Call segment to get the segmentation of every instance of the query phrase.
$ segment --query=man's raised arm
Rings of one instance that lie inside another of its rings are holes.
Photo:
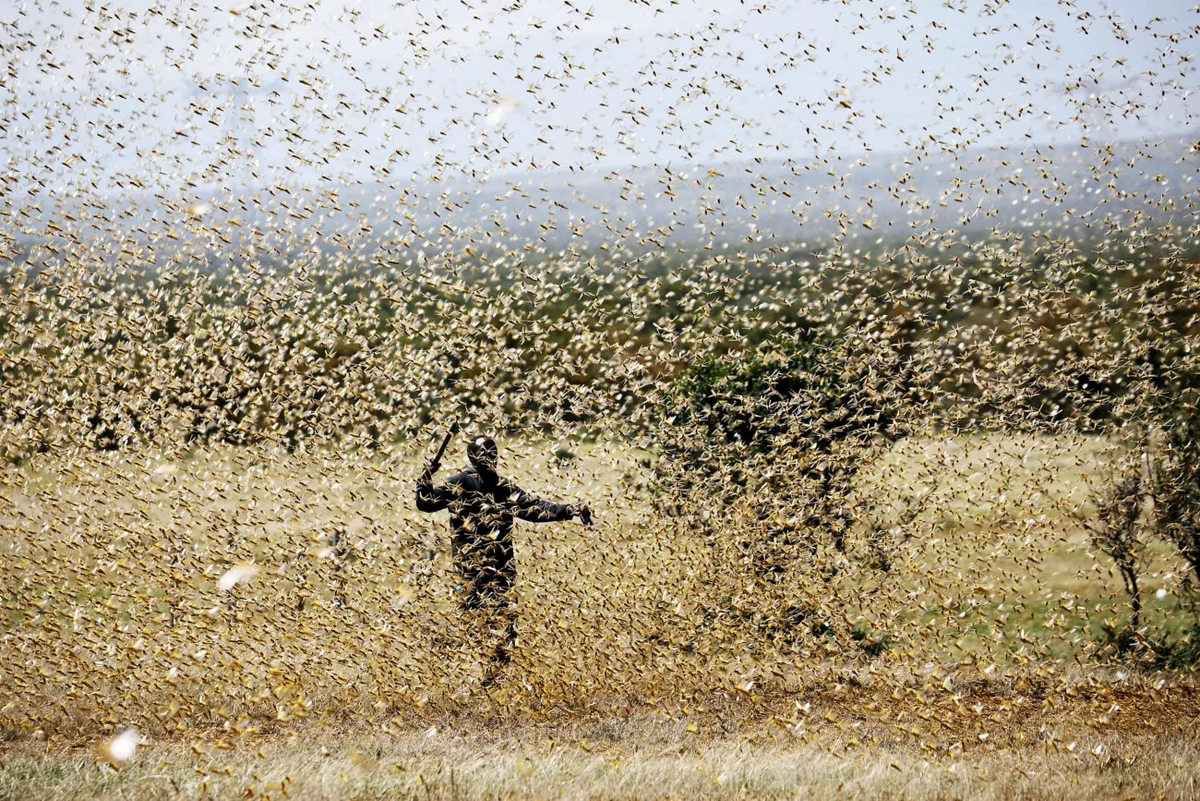
[[[438,471],[443,456],[454,432],[457,428],[457,424],[453,422],[448,429],[438,450],[433,458],[428,460],[417,482],[416,500],[418,510],[424,512],[435,512],[446,508],[450,503],[455,493],[454,489],[446,485],[435,488],[432,484],[432,476]],[[449,483],[456,484],[455,475]]]
[[[432,472],[426,468],[418,479],[416,489],[416,505],[419,512],[436,512],[447,508],[455,496],[455,489],[448,485],[433,486],[432,481]]]

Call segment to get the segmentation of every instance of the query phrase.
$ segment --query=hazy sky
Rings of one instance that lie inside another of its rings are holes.
[[[400,187],[415,177],[500,174],[554,167],[608,171],[633,162],[703,167],[750,156],[781,155],[804,161],[829,154],[918,147],[1179,135],[1198,125],[1195,61],[1200,21],[1196,1],[1080,2],[775,2],[656,0],[645,2],[328,2],[24,2],[1,1],[0,162],[11,187],[35,183],[57,191],[137,187],[166,188],[279,181],[325,183],[370,179]]]

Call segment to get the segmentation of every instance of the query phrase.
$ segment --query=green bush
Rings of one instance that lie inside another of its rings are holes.
[[[657,479],[665,510],[707,538],[730,575],[779,585],[829,580],[847,567],[847,543],[855,518],[851,504],[853,478],[877,451],[901,436],[918,405],[907,398],[912,387],[911,374],[889,346],[855,334],[835,340],[795,334],[764,341],[755,348],[710,355],[683,372],[669,388],[657,432],[661,454]]]
[[[864,444],[880,437],[893,438],[903,408],[902,397],[906,388],[899,362],[887,346],[851,337],[831,341],[800,334],[763,341],[756,349],[710,355],[685,371],[668,391],[660,434],[665,451],[685,467],[702,468],[714,460],[730,463],[752,455],[785,458],[804,451],[821,456],[808,466],[814,471],[829,472],[852,467],[829,462],[838,446]]]

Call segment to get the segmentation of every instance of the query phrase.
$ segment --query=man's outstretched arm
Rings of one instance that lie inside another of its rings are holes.
[[[519,519],[531,522],[556,522],[569,520],[577,517],[587,525],[591,525],[591,515],[590,510],[586,505],[574,504],[565,504],[539,499],[517,488],[511,496],[517,507],[515,514]]]

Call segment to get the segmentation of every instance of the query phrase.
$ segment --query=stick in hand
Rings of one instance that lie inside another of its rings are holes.
[[[429,479],[440,469],[441,460],[446,450],[454,432],[455,426],[453,424],[447,431],[443,440],[436,454],[427,464],[422,478]]]

